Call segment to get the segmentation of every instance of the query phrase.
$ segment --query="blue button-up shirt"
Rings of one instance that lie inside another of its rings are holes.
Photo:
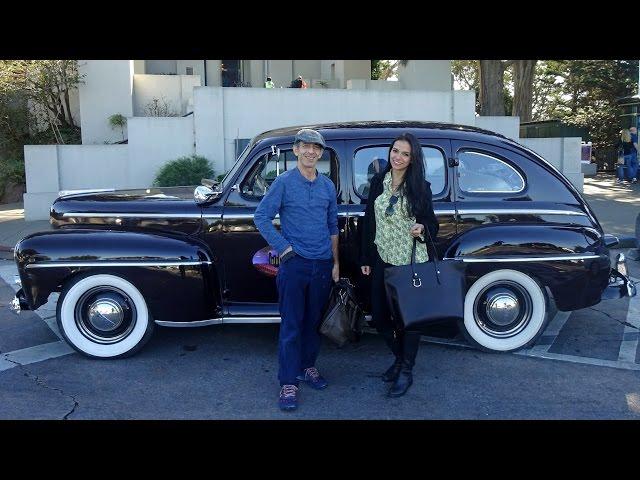
[[[318,173],[313,182],[305,178],[297,167],[277,177],[256,209],[254,220],[255,224],[266,241],[281,255],[290,245],[295,253],[307,259],[332,259],[332,250],[331,235],[338,235],[336,190],[332,181],[327,177]],[[277,231],[272,222],[276,214],[280,215],[281,232]]]

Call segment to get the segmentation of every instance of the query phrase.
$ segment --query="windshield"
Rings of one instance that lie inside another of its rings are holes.
[[[233,178],[247,156],[250,150],[251,141],[245,148],[236,161],[232,168],[226,174],[220,184],[219,190],[224,191]]]

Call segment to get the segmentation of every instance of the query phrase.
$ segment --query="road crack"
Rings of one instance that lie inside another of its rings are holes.
[[[622,321],[618,319],[603,311],[597,309],[593,307],[589,307],[589,309],[593,310],[606,316],[621,324],[635,329],[640,331],[640,328],[636,326],[625,321]]]
[[[79,405],[79,403],[73,395],[65,393],[63,390],[55,387],[52,387],[48,385],[36,375],[32,374],[29,370],[26,369],[24,365],[20,363],[10,359],[6,353],[4,357],[7,361],[14,364],[19,367],[25,376],[30,379],[35,381],[36,385],[46,389],[55,391],[59,393],[64,397],[68,397],[72,400],[74,404],[71,410],[64,415],[62,419],[64,420],[68,420],[70,415],[74,413],[76,409]]]

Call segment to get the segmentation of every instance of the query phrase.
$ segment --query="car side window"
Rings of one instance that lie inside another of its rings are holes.
[[[283,173],[296,167],[297,163],[297,158],[291,149],[281,149],[279,158],[270,152],[268,152],[260,156],[243,180],[240,185],[240,191],[243,196],[251,198],[261,198],[266,194],[276,177]],[[316,168],[319,173],[328,177],[333,181],[337,188],[338,169],[337,164],[337,155],[332,149],[326,148],[322,156],[318,161]]]
[[[370,182],[371,178],[376,174],[384,170],[387,165],[387,161],[389,150],[389,145],[383,146],[368,146],[357,150],[354,155],[353,172],[354,170],[354,187],[356,192],[360,198],[364,199],[368,198]],[[425,171],[425,177],[431,184],[431,189],[434,196],[439,194],[445,189],[446,167],[446,162],[444,154],[440,149],[434,147],[424,146],[422,148],[424,157]]]
[[[525,181],[522,175],[512,166],[490,153],[473,150],[460,150],[458,154],[459,165],[457,171],[459,187],[462,191],[470,193],[516,193],[522,191],[525,187]]]

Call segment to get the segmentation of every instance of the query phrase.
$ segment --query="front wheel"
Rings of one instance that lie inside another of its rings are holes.
[[[58,325],[66,341],[77,351],[89,357],[98,358],[113,358],[129,356],[137,352],[149,339],[153,331],[154,324],[143,296],[137,288],[125,279],[114,275],[104,274],[91,274],[78,277],[65,286],[58,301],[56,313]]]
[[[465,336],[470,342],[486,351],[508,352],[517,350],[533,343],[543,331],[547,321],[546,297],[544,291],[534,279],[519,271],[504,269],[488,273],[481,277],[469,288],[464,300],[464,321],[459,323]]]

